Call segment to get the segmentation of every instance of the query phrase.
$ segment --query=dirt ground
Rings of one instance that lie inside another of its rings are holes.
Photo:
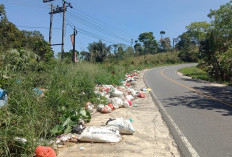
[[[145,99],[139,98],[131,102],[138,105],[138,107],[125,108],[121,108],[116,110],[111,113],[107,114],[95,113],[92,117],[91,123],[86,124],[86,126],[97,126],[104,125],[106,121],[110,118],[118,118],[122,117],[126,119],[131,119],[134,121],[132,123],[136,132],[132,135],[122,135],[123,139],[121,142],[112,144],[108,143],[77,143],[72,146],[65,148],[61,148],[59,151],[58,157],[179,157],[180,155],[177,147],[175,142],[170,134],[168,128],[162,118],[160,113],[158,109],[154,103],[149,93],[147,93]],[[139,90],[140,89],[146,87],[143,81],[143,77],[145,70],[139,76],[135,89]],[[84,147],[84,150],[81,150],[80,147]]]

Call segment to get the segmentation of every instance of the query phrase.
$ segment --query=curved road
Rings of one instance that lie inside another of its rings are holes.
[[[197,64],[181,64],[183,65],[168,66],[155,68],[146,72],[144,77],[148,85],[153,91],[168,113],[173,119],[182,132],[187,138],[193,147],[201,157],[232,157],[232,87],[223,87],[203,81],[188,78],[177,74],[177,70],[181,68],[195,65]]]

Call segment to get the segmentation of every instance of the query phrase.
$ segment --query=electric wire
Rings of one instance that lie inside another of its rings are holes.
[[[40,6],[39,4],[31,3],[20,1],[6,0],[8,1],[4,0],[3,1],[3,3],[8,4],[18,5],[28,7],[43,8],[43,9],[47,7],[41,6],[43,5]]]
[[[111,44],[116,43],[118,42],[109,39],[105,39],[105,38],[99,35],[89,32],[78,27],[75,28],[77,28],[79,33],[84,34],[88,36],[90,36],[94,38],[96,38],[103,41],[111,43]],[[64,20],[68,23],[66,24],[72,28],[70,29],[74,29],[74,25],[69,21],[67,20],[69,19]]]
[[[16,24],[17,27],[22,28],[30,28],[43,29],[51,29],[47,27],[35,26],[20,26],[22,25],[18,26]],[[61,28],[52,28],[55,29],[63,29]]]
[[[116,31],[117,33],[129,36],[131,38],[138,38],[134,36],[134,35],[123,30],[115,27],[115,26],[110,25],[104,22],[103,21],[96,18],[92,16],[85,13],[79,9],[78,11],[75,7],[74,10],[76,10],[78,13],[78,15],[83,16],[88,19],[93,21],[94,22],[99,24],[100,25],[105,26],[103,27],[108,27],[108,29],[111,29]],[[80,15],[81,14],[83,15]]]
[[[126,42],[130,42],[131,41],[127,39],[118,35],[115,33],[107,30],[103,28],[93,24],[93,23],[90,22],[86,20],[79,18],[77,18],[73,16],[68,13],[67,14],[68,16],[74,20],[75,20],[83,24],[83,25],[87,25],[86,26],[91,28],[99,32],[110,36],[116,39],[118,39],[122,40]]]

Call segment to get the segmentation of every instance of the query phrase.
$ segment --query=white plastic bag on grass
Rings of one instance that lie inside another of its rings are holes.
[[[85,129],[79,137],[78,139],[79,141],[94,142],[108,142],[113,143],[120,142],[122,138],[117,127],[111,126],[90,126]]]
[[[126,120],[122,118],[119,118],[115,119],[109,119],[106,123],[107,126],[113,126],[118,127],[120,133],[123,134],[133,134],[135,131],[130,121],[128,120]]]

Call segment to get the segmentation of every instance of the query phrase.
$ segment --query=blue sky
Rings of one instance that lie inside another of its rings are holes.
[[[177,37],[185,31],[186,31],[185,26],[190,24],[191,22],[204,21],[210,21],[207,15],[211,9],[218,9],[223,4],[229,2],[229,0],[151,0],[69,0],[74,8],[72,9],[68,8],[65,38],[65,51],[69,51],[72,47],[70,39],[70,35],[72,34],[72,27],[77,26],[78,34],[76,40],[77,50],[79,51],[86,50],[88,43],[101,39],[109,45],[113,43],[122,43],[130,45],[130,40],[132,39],[136,40],[141,32],[154,32],[155,39],[159,40],[160,36],[159,32],[163,29],[166,33],[165,36],[172,38]],[[37,28],[19,27],[20,30],[24,29],[27,30],[39,30],[44,36],[47,41],[48,39],[49,29],[48,31],[50,16],[49,18],[50,5],[42,3],[42,0],[0,0],[0,3],[4,4],[6,8],[8,19],[18,26],[41,27],[46,27],[44,28]],[[53,23],[53,36],[52,44],[61,43],[61,37],[62,15],[55,13]],[[56,0],[52,2],[55,5],[61,5],[63,0]],[[52,47],[56,53],[60,51],[60,46]]]

